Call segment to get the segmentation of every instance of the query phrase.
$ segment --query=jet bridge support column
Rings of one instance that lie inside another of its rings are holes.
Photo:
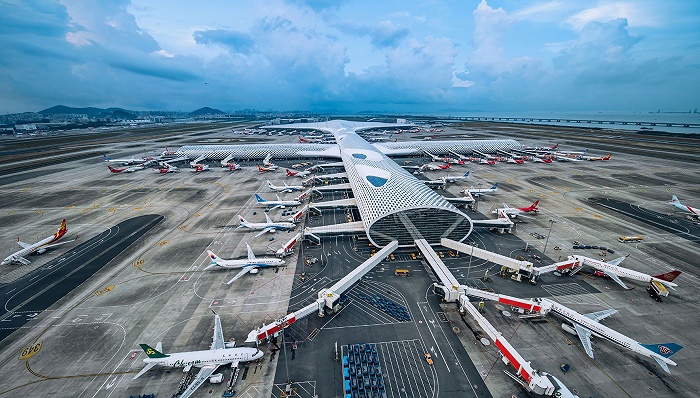
[[[444,292],[444,300],[448,302],[454,302],[458,300],[461,293],[461,287],[459,283],[452,273],[448,269],[430,245],[425,239],[418,239],[415,241],[416,245],[430,265],[441,284],[434,287],[439,288]]]
[[[470,302],[466,295],[461,295],[459,299],[460,307],[470,314],[491,339],[502,354],[501,358],[505,364],[509,364],[516,370],[517,374],[522,380],[506,372],[511,377],[522,385],[528,390],[536,394],[548,396],[565,396],[563,395],[555,395],[556,391],[555,386],[545,373],[541,374],[531,366],[530,362],[525,360],[515,349],[478,311]]]

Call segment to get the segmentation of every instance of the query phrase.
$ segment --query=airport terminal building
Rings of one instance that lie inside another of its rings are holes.
[[[459,153],[471,154],[474,149],[486,153],[495,153],[497,149],[506,150],[521,148],[516,140],[470,140],[433,142],[429,141],[371,144],[359,136],[356,131],[392,125],[378,123],[354,122],[336,120],[319,123],[295,124],[295,127],[314,128],[334,135],[337,144],[241,145],[183,146],[179,152],[191,158],[205,156],[210,159],[221,159],[231,156],[237,159],[261,159],[270,154],[275,158],[320,157],[341,158],[368,238],[375,246],[382,247],[394,240],[398,241],[400,246],[413,246],[416,239],[424,239],[433,244],[438,244],[443,237],[462,242],[471,233],[473,226],[469,217],[391,159],[387,155],[407,156],[423,154],[423,149],[438,154],[447,154],[449,150]]]

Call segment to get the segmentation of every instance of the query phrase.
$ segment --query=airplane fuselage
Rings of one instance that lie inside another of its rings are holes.
[[[229,348],[214,350],[208,350],[168,354],[167,358],[146,358],[142,361],[146,363],[155,363],[162,366],[177,367],[201,367],[209,365],[223,365],[237,361],[245,362],[254,360],[263,356],[263,352],[254,348],[242,347]]]
[[[670,365],[676,366],[677,364],[670,359],[659,355],[648,349],[636,341],[581,314],[553,301],[544,298],[539,300],[543,307],[547,307],[552,311],[571,322],[589,330],[596,335],[614,343],[622,347],[649,358],[662,361]]]
[[[614,274],[620,277],[632,279],[648,283],[652,281],[656,281],[670,287],[677,287],[675,283],[660,279],[644,273],[604,262],[593,259],[587,257],[574,255],[573,257],[582,264],[588,265],[602,271],[607,274]]]

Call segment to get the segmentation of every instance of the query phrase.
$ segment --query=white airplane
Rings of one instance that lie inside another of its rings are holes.
[[[684,205],[680,202],[676,195],[672,195],[672,200],[667,203],[683,211],[684,212],[689,213],[691,217],[697,218],[700,217],[700,209]]]
[[[256,348],[244,347],[233,347],[233,343],[225,342],[219,315],[213,311],[215,316],[215,322],[213,334],[213,340],[209,350],[204,350],[166,354],[162,352],[162,343],[158,342],[155,349],[146,344],[139,344],[148,357],[143,360],[147,365],[132,379],[136,379],[152,368],[157,365],[173,367],[184,367],[183,372],[189,372],[192,367],[197,367],[201,369],[193,381],[178,397],[186,398],[191,396],[220,366],[230,364],[232,368],[237,368],[239,363],[252,361],[263,357],[263,352]]]
[[[445,170],[450,169],[450,164],[439,165],[437,164],[428,163],[419,167],[418,170],[419,172],[428,171]]]
[[[283,265],[286,261],[276,258],[256,258],[250,246],[246,243],[248,259],[234,260],[226,260],[219,258],[216,254],[211,251],[207,251],[212,263],[204,269],[204,270],[214,267],[233,269],[240,269],[242,270],[225,284],[230,284],[248,273],[255,274],[258,272],[258,268],[277,267]]]
[[[273,233],[279,230],[292,230],[297,226],[290,222],[280,222],[276,223],[271,220],[267,214],[265,214],[266,219],[266,223],[252,223],[245,220],[242,216],[238,215],[239,219],[239,226],[235,229],[246,228],[252,230],[260,230],[262,231],[254,236],[257,237],[263,234],[268,232]]]
[[[424,150],[422,151],[430,157],[431,157],[432,161],[439,162],[443,162],[447,164],[456,164],[461,165],[465,164],[465,161],[461,159],[457,159],[446,157],[440,157],[432,154]]]
[[[627,256],[606,262],[579,255],[568,256],[568,260],[575,260],[579,263],[578,267],[572,269],[571,273],[574,274],[582,267],[586,265],[590,266],[602,272],[618,284],[625,289],[630,289],[620,278],[622,277],[649,283],[655,281],[673,289],[678,285],[672,282],[677,276],[681,274],[681,271],[676,270],[654,276],[630,269],[618,266]]]
[[[589,357],[594,358],[591,342],[591,336],[595,336],[603,338],[631,351],[641,355],[655,360],[662,369],[670,374],[669,365],[677,366],[675,362],[668,358],[683,347],[675,343],[651,344],[643,344],[616,331],[599,323],[598,321],[616,312],[614,309],[605,310],[589,314],[581,314],[549,299],[538,299],[545,311],[551,310],[570,321],[573,325],[575,329],[561,327],[566,331],[574,334],[578,336],[585,350]]]
[[[286,176],[288,177],[292,177],[294,176],[302,178],[312,174],[312,172],[308,170],[300,171],[293,171],[288,169],[284,169],[286,170]]]
[[[49,248],[57,246],[74,241],[75,239],[58,243],[53,243],[57,241],[67,233],[66,220],[63,219],[58,231],[53,235],[33,244],[21,242],[18,237],[17,243],[22,247],[22,249],[5,258],[0,264],[1,265],[7,265],[15,262],[27,265],[31,263],[31,261],[23,257],[33,253],[42,254]]]
[[[524,215],[526,213],[535,213],[539,211],[538,206],[539,200],[536,200],[532,205],[528,207],[512,208],[505,204],[503,208],[498,208],[492,211],[492,214],[500,214],[501,211],[511,218],[515,218],[520,215]]]
[[[463,175],[459,176],[452,176],[448,173],[449,174],[446,176],[441,177],[439,178],[445,182],[452,183],[466,179],[469,177],[470,171],[466,171]]]
[[[121,168],[114,167],[108,165],[108,169],[113,173],[120,173],[124,172],[128,173],[133,172],[144,169],[146,165],[142,164],[138,164],[140,165],[135,165],[127,167]]]
[[[259,172],[266,172],[273,171],[277,170],[278,166],[272,165],[274,166],[267,167],[263,167],[265,166],[257,165]]]
[[[461,192],[461,193],[468,192],[473,196],[480,196],[484,194],[497,192],[498,184],[499,183],[495,183],[492,187],[488,188],[474,188],[473,186],[468,189]]]
[[[267,207],[266,211],[273,210],[279,208],[292,207],[297,206],[301,204],[301,202],[296,200],[280,200],[279,196],[277,196],[277,200],[264,200],[256,192],[255,197],[258,203],[263,206]]]
[[[106,154],[103,154],[104,160],[104,161],[108,162],[112,162],[119,163],[123,165],[130,165],[138,163],[143,163],[147,161],[153,160],[153,158],[145,157],[141,158],[137,158],[119,159],[113,159]]]
[[[159,173],[163,174],[165,173],[178,172],[179,168],[175,166],[165,162],[161,162],[158,169]]]
[[[292,192],[300,191],[304,189],[304,187],[300,185],[287,185],[285,181],[284,186],[279,186],[273,185],[268,179],[267,184],[268,188],[277,192],[291,193]]]
[[[242,170],[242,168],[239,164],[235,163],[229,163],[227,166],[229,167],[229,171],[231,171]]]
[[[195,172],[209,171],[210,169],[209,165],[197,164],[196,163],[193,167]]]

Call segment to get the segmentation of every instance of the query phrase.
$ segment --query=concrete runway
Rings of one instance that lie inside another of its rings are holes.
[[[163,220],[162,215],[144,215],[124,221],[57,257],[14,282],[0,285],[0,297],[3,297],[3,307],[0,313],[0,342],[78,287],[157,224]]]

